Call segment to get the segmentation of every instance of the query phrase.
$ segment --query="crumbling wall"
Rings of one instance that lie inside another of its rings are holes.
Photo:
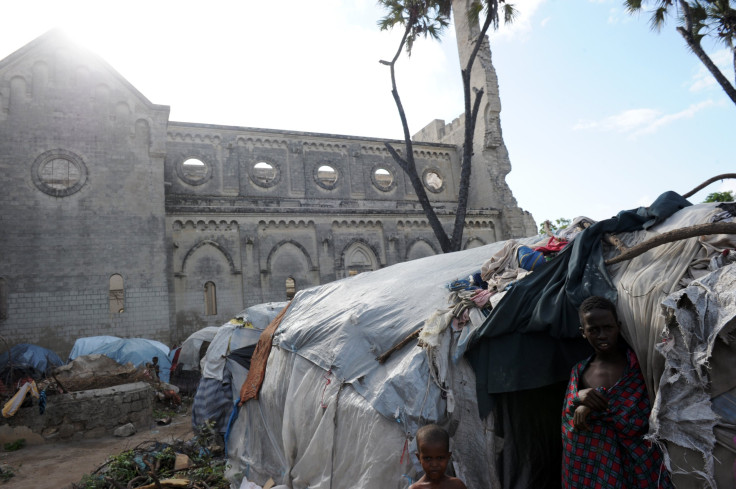
[[[21,408],[12,418],[3,419],[0,428],[0,443],[10,442],[20,438],[28,438],[29,431],[43,438],[33,437],[36,442],[44,440],[94,438],[112,434],[115,428],[131,422],[137,429],[148,429],[153,417],[153,391],[149,384],[141,382],[105,388],[76,392],[48,397],[45,413],[40,416],[37,399],[32,407]]]

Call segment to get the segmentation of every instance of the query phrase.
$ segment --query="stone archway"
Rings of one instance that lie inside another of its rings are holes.
[[[377,270],[380,266],[379,262],[373,249],[366,243],[359,241],[355,241],[347,246],[343,252],[342,257],[343,268],[345,276],[352,276],[363,272]]]

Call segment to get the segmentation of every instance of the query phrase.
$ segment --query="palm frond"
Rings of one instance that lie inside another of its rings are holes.
[[[666,6],[661,6],[652,11],[652,16],[650,20],[650,26],[652,30],[659,32],[666,22],[667,8]]]
[[[624,6],[628,14],[633,14],[638,12],[641,11],[642,7],[642,0],[625,0],[624,2]]]
[[[504,23],[513,23],[516,19],[518,15],[518,11],[513,4],[504,4],[503,9],[503,13]]]

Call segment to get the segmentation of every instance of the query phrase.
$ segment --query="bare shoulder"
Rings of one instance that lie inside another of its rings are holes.
[[[450,477],[448,476],[442,485],[442,489],[467,489],[466,485],[459,479],[455,477]]]
[[[460,479],[452,477],[451,481],[451,485],[448,486],[448,489],[467,489],[466,485]]]

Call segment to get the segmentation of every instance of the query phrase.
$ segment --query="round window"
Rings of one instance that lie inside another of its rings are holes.
[[[80,190],[87,180],[87,169],[81,157],[69,151],[59,149],[45,152],[36,158],[32,167],[32,176],[35,186],[48,195],[59,197],[68,196]]]
[[[437,193],[442,191],[444,183],[442,178],[438,171],[432,169],[424,172],[424,178],[423,178],[425,186],[431,191]]]
[[[315,177],[316,180],[319,185],[325,188],[330,189],[334,188],[337,183],[338,179],[338,173],[336,169],[329,165],[320,165],[317,169]]]
[[[252,181],[257,185],[263,187],[271,187],[278,183],[280,174],[277,165],[273,163],[264,161],[259,161],[252,167],[250,175]]]
[[[194,158],[186,159],[182,164],[182,168],[184,176],[191,179],[196,180],[200,180],[205,177],[207,172],[207,168],[206,164],[202,161]]]
[[[180,178],[190,185],[199,185],[207,181],[211,176],[212,170],[210,165],[201,159],[192,157],[184,160],[177,167],[177,172]]]
[[[379,189],[385,191],[389,190],[393,187],[394,183],[394,176],[392,172],[384,167],[379,167],[375,167],[371,175],[371,178],[375,186]]]

